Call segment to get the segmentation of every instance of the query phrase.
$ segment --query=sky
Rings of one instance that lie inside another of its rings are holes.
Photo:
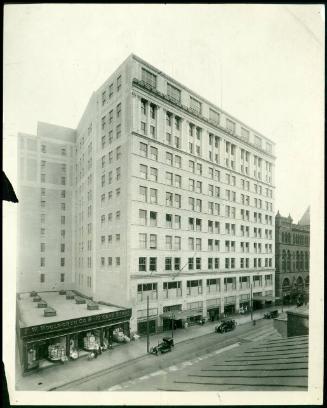
[[[323,148],[324,100],[324,11],[320,5],[110,5],[58,4],[5,5],[4,27],[4,169],[16,187],[16,140],[18,131],[35,134],[38,120],[75,128],[93,91],[98,88],[130,53],[134,53],[241,120],[276,143],[275,198],[275,209],[286,215],[290,213],[294,220],[298,221],[312,200],[312,189],[317,187],[313,182],[319,175],[313,173],[316,152]]]

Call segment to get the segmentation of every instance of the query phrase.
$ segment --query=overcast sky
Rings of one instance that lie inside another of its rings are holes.
[[[5,7],[4,47],[4,168],[16,187],[16,132],[35,133],[38,120],[75,128],[93,91],[98,88],[128,55],[133,52],[276,142],[276,207],[283,214],[291,213],[296,223],[310,203],[312,189],[317,187],[312,181],[318,177],[314,166],[316,152],[323,148],[324,43],[324,17],[321,6],[267,5],[40,5],[10,5]]]

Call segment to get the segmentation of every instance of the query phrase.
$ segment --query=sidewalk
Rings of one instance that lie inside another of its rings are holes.
[[[16,389],[29,391],[36,390],[47,390],[81,378],[135,359],[147,356],[147,340],[146,336],[136,341],[116,346],[113,350],[106,351],[96,359],[88,361],[86,357],[81,357],[75,361],[70,361],[64,364],[55,364],[26,376],[21,376],[21,370],[18,363],[16,369]],[[207,321],[203,326],[199,325],[191,326],[186,329],[178,329],[173,332],[175,344],[214,332],[214,328],[218,323],[217,321],[211,322]],[[164,336],[171,336],[171,331],[150,336],[150,347],[159,343]],[[244,315],[229,316],[239,324],[243,324],[249,322],[251,318],[250,314]],[[273,307],[253,312],[253,319],[261,319],[266,311],[278,309]],[[284,307],[284,311],[294,307],[295,306]],[[279,311],[282,310],[278,307]]]

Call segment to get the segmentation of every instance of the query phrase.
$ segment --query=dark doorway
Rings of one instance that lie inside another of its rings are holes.
[[[147,333],[147,322],[145,321],[141,321],[143,322],[138,322],[138,334],[141,335],[146,335]],[[156,320],[149,320],[149,334],[152,334],[156,332]]]

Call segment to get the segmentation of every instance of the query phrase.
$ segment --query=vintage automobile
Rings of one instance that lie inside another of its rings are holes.
[[[171,351],[174,346],[174,342],[173,338],[169,337],[164,337],[162,342],[157,345],[158,346],[151,347],[150,352],[151,353],[157,355],[160,353],[165,353]]]
[[[278,317],[279,313],[278,310],[274,310],[269,312],[268,312],[264,314],[264,318],[267,319],[272,319]]]
[[[218,333],[222,333],[234,330],[236,326],[236,321],[232,319],[224,320],[223,320],[219,325],[215,327],[215,332]]]

